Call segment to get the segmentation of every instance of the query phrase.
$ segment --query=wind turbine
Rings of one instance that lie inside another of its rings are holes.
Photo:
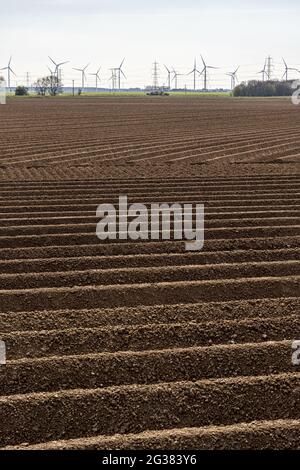
[[[15,72],[12,70],[11,66],[12,56],[11,56],[8,63],[8,66],[0,69],[1,70],[7,70],[8,82],[7,80],[8,88],[11,92],[11,73],[15,76],[16,76]]]
[[[101,69],[101,67],[98,67],[100,68],[96,71],[98,72],[92,73],[89,74],[95,76],[96,82],[96,91],[98,91],[98,79],[99,81],[101,80],[99,74],[99,73]]]
[[[201,76],[201,72],[197,69],[196,57],[194,63],[194,67],[192,71],[187,74],[188,75],[189,75],[193,74],[194,76],[194,91],[196,91],[196,73],[199,73]]]
[[[117,69],[113,68],[111,70],[112,74],[110,78],[109,77],[109,82],[111,79],[112,83],[112,91],[115,91],[116,87],[117,77]]]
[[[171,73],[172,73],[169,68],[165,65],[164,66],[167,71],[168,75],[168,88],[170,91],[171,87]]]
[[[204,89],[206,92],[207,88],[207,70],[210,69],[217,69],[217,67],[211,66],[206,64],[204,60],[202,54],[201,57],[203,64],[204,67],[202,71],[201,70],[201,74],[204,74]]]
[[[177,90],[178,86],[178,77],[179,73],[175,71],[174,67],[173,69],[173,73],[174,75],[172,81],[176,80],[175,81],[175,90]]]
[[[204,89],[206,92],[207,88],[207,70],[210,69],[217,69],[217,67],[211,66],[206,64],[202,55],[201,56],[201,57],[203,64],[204,67],[202,71],[201,70],[201,74],[204,74]]]
[[[266,70],[267,60],[265,60],[264,68],[260,71],[259,70],[258,74],[262,74],[262,80],[265,81],[265,79],[266,75],[268,79],[268,75]]]
[[[176,71],[175,70],[173,67],[173,71],[174,77],[173,75],[173,80],[175,80],[175,90],[179,89],[178,88],[178,76],[181,76],[185,74],[181,74]]]
[[[69,64],[69,61],[65,61],[63,62],[57,63],[49,56],[48,56],[51,61],[55,66],[55,70],[54,74],[56,74],[57,80],[58,82],[59,78],[59,70],[62,66],[63,65],[67,64],[68,62]]]
[[[289,67],[288,66],[284,58],[283,59],[284,64],[285,68],[285,71],[282,78],[284,79],[285,76],[285,80],[288,81],[288,72],[291,71],[295,71],[299,73],[300,73],[298,69]]]
[[[124,58],[121,63],[119,67],[115,68],[115,70],[117,74],[118,84],[118,88],[120,92],[121,86],[121,73],[126,80],[126,77],[122,69],[122,67],[125,61],[125,58]]]
[[[238,66],[236,70],[233,72],[225,74],[231,77],[231,89],[233,90],[235,87],[236,81],[238,80],[237,75],[238,69],[239,71],[240,66]]]
[[[90,64],[89,62],[85,67],[81,69],[79,68],[73,68],[74,70],[79,71],[81,72],[82,76],[82,90],[83,92],[84,88],[86,76],[85,72],[88,67]]]

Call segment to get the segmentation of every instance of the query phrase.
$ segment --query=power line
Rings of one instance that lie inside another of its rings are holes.
[[[273,70],[273,60],[271,56],[269,55],[266,60],[266,73],[269,80],[273,79],[272,78]]]
[[[153,65],[152,75],[153,77],[153,89],[154,91],[158,90],[159,86],[159,65],[157,61],[155,61]]]

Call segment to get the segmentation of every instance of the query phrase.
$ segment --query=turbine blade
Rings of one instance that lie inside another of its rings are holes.
[[[123,71],[120,69],[120,71],[124,78],[127,79],[127,78]]]
[[[201,56],[201,57],[204,67],[206,67],[206,65],[202,55]]]
[[[10,72],[15,76],[17,76],[13,70],[12,71],[11,67],[9,67]]]
[[[57,65],[53,59],[49,56],[48,55],[49,58],[56,67],[57,67]]]
[[[83,68],[83,72],[84,71],[89,67],[90,63],[89,63]]]
[[[121,69],[125,61],[125,59],[124,57],[121,63],[119,68]]]

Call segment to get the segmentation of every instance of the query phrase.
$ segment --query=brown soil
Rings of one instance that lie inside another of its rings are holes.
[[[299,109],[285,99],[227,99],[85,98],[78,99],[12,100],[0,108],[0,338],[7,343],[7,367],[0,366],[0,420],[5,424],[0,433],[0,448],[9,449],[297,449],[300,441],[300,368],[292,365],[292,341],[300,339],[300,267],[300,166]],[[206,241],[202,252],[186,253],[182,241],[115,241],[100,243],[95,236],[96,208],[101,202],[116,203],[122,194],[127,194],[130,202],[185,202],[204,203],[206,212]]]

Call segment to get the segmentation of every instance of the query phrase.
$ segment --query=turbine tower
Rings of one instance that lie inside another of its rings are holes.
[[[126,76],[123,71],[122,68],[125,61],[125,58],[124,58],[121,63],[120,66],[114,69],[116,73],[118,84],[118,89],[120,92],[121,88],[121,74],[126,80]]]
[[[217,67],[211,66],[206,64],[201,54],[201,57],[203,64],[204,67],[202,71],[201,70],[201,74],[204,74],[204,90],[207,91],[207,70],[210,69],[217,69]]]
[[[225,74],[231,77],[231,90],[234,90],[236,83],[237,79],[238,81],[237,73],[240,67],[239,65],[236,70],[233,72]]]
[[[194,93],[196,90],[196,75],[198,72],[201,76],[201,72],[197,69],[196,57],[194,63],[194,67],[192,71],[187,74],[188,75],[189,75],[193,74],[194,86],[193,84],[194,88]]]
[[[100,69],[96,70],[98,71],[94,73],[90,73],[90,75],[95,76],[96,84],[96,91],[98,91],[98,79],[99,81],[101,80],[99,74],[99,73],[101,69],[101,67],[98,68]]]
[[[165,65],[164,66],[167,71],[168,77],[168,88],[170,91],[171,87],[171,75],[172,73],[169,68]]]
[[[82,76],[82,92],[84,89],[86,76],[85,72],[88,67],[90,64],[88,63],[85,67],[81,69],[79,68],[73,68],[74,70],[79,71],[81,72]]]
[[[115,91],[116,87],[117,79],[117,69],[113,68],[111,70],[112,74],[110,78],[109,77],[109,82],[111,79],[112,83],[112,91]]]
[[[284,58],[283,59],[284,64],[285,68],[285,71],[282,78],[283,79],[285,78],[286,81],[288,81],[288,72],[291,71],[295,71],[299,73],[300,73],[298,69],[289,67],[288,66]]]
[[[65,61],[63,62],[57,63],[49,56],[48,56],[51,61],[55,66],[55,71],[53,75],[56,75],[57,81],[59,80],[60,68],[64,65],[68,63],[69,63],[69,61]]]
[[[7,67],[1,68],[0,70],[7,70],[7,79],[8,77],[7,83],[9,91],[11,91],[11,73],[15,76],[16,76],[15,72],[12,70],[11,66],[12,56],[11,56],[8,63]]]

